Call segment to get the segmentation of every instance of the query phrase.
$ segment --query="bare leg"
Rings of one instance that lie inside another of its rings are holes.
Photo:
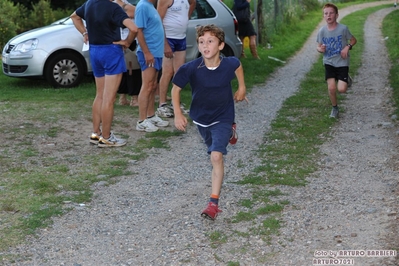
[[[101,108],[103,100],[104,85],[105,79],[104,77],[98,77],[100,78],[95,77],[96,89],[96,96],[93,102],[92,109],[92,114],[93,132],[99,135],[101,135],[101,128],[100,130],[101,122]]]
[[[339,93],[346,93],[348,87],[348,83],[345,82],[341,80],[338,80],[337,88]]]
[[[123,74],[118,74],[116,75],[106,75],[104,84],[103,99],[101,109],[102,130],[102,134],[105,139],[110,137],[111,126],[113,118],[114,112],[114,104],[116,97],[117,91]]]
[[[159,84],[159,93],[160,97],[159,106],[167,102],[167,94],[170,82],[173,77],[174,73],[176,73],[180,66],[184,64],[185,61],[186,51],[178,51],[174,52],[174,57],[170,59],[170,58],[163,57],[162,71],[162,75]]]
[[[335,78],[329,78],[328,80],[327,78],[328,92],[329,96],[332,106],[337,106],[337,102],[336,87],[336,83]]]
[[[211,153],[211,161],[213,169],[212,170],[212,190],[211,194],[218,195],[220,195],[224,174],[224,168],[223,155],[221,152],[213,151]]]
[[[246,37],[243,36],[241,36],[239,37],[243,45],[242,46],[241,56],[242,58],[246,58],[245,52],[244,49],[244,38]]]
[[[253,57],[253,58],[258,59],[260,59],[260,57],[258,56],[256,44],[256,35],[252,35],[254,36],[250,36],[250,50]]]
[[[157,84],[157,78],[158,70],[157,72],[155,68],[147,68],[146,70],[142,71],[142,84],[140,92],[138,97],[139,107],[139,120],[142,121],[146,119],[149,112],[148,108],[150,104],[154,105],[155,99],[155,92]],[[152,107],[152,112],[154,112],[154,107]],[[153,100],[150,99],[150,97],[153,97]]]

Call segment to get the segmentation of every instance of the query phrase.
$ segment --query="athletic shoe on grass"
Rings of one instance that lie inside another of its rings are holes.
[[[139,131],[151,132],[155,132],[158,131],[158,127],[156,126],[151,122],[147,119],[146,119],[140,123],[138,121],[136,125],[136,130]]]
[[[101,136],[98,142],[98,147],[104,148],[105,147],[118,147],[126,145],[127,141],[126,140],[117,138],[111,131],[110,137],[107,139],[106,139]]]
[[[92,133],[90,137],[90,143],[93,144],[97,145],[101,137],[102,136],[95,133]]]
[[[332,118],[333,118],[337,119],[339,115],[339,110],[340,109],[336,108],[333,107],[332,109],[329,117]]]
[[[173,110],[172,110],[166,106],[166,104],[158,108],[157,109],[156,113],[159,117],[170,118],[174,117]]]
[[[150,118],[145,119],[147,120],[157,127],[165,127],[169,125],[169,121],[162,120],[161,118],[156,115],[155,115]]]

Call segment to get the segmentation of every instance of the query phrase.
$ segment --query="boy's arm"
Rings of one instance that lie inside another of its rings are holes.
[[[234,97],[235,102],[237,102],[245,100],[248,102],[248,100],[245,95],[246,95],[246,88],[244,78],[244,73],[242,65],[240,63],[240,66],[236,69],[235,73],[238,81],[238,90],[235,92]]]
[[[345,59],[348,57],[349,52],[352,48],[357,42],[356,38],[353,35],[349,41],[349,42],[341,51],[341,57]]]
[[[171,92],[172,98],[172,103],[174,111],[174,117],[175,127],[179,130],[184,131],[186,130],[187,122],[187,118],[184,116],[180,107],[180,94],[181,88],[174,84],[173,85]]]

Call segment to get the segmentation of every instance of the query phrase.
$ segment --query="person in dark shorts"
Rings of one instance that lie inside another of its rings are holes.
[[[249,46],[252,56],[256,59],[260,59],[260,58],[257,52],[257,35],[253,26],[251,17],[250,6],[250,0],[234,0],[234,5],[232,9],[238,21],[238,35],[242,42],[244,42],[244,38],[247,37],[249,38]],[[241,57],[246,57],[244,50],[244,45],[243,47]]]
[[[330,117],[337,119],[339,115],[339,110],[337,102],[337,89],[339,93],[345,93],[351,81],[349,74],[349,52],[356,43],[357,42],[356,38],[352,35],[347,26],[337,22],[338,16],[338,9],[334,4],[328,3],[323,6],[323,17],[328,24],[320,28],[317,37],[317,50],[319,53],[323,53],[323,63],[325,67],[325,79],[327,82],[329,96],[332,106]]]
[[[235,57],[221,57],[220,52],[224,46],[224,34],[223,30],[213,24],[211,25],[201,26],[197,27],[197,41],[199,50],[203,56],[181,66],[173,78],[172,99],[174,111],[175,125],[178,130],[185,131],[188,123],[180,107],[180,92],[189,83],[192,91],[192,100],[189,114],[203,139],[207,147],[207,152],[210,156],[212,167],[211,179],[212,183],[211,195],[207,206],[200,215],[213,221],[221,211],[218,207],[220,194],[224,175],[224,160],[223,155],[227,154],[227,145],[236,143],[237,139],[235,119],[235,109],[234,102],[246,100],[246,89],[243,69],[239,59]],[[233,96],[231,82],[236,77],[238,81],[238,89]]]

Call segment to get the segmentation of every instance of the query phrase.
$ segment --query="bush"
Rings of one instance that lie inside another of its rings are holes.
[[[19,17],[20,19],[19,5],[14,5],[11,1],[5,0],[0,0],[0,44],[1,50],[2,50],[4,46],[8,41],[10,39],[16,35],[19,26],[18,25]]]
[[[41,27],[49,24],[55,21],[56,20],[52,9],[51,10],[51,5],[49,1],[47,0],[40,0],[37,4],[33,5],[33,10],[30,15],[29,18],[29,29]]]

